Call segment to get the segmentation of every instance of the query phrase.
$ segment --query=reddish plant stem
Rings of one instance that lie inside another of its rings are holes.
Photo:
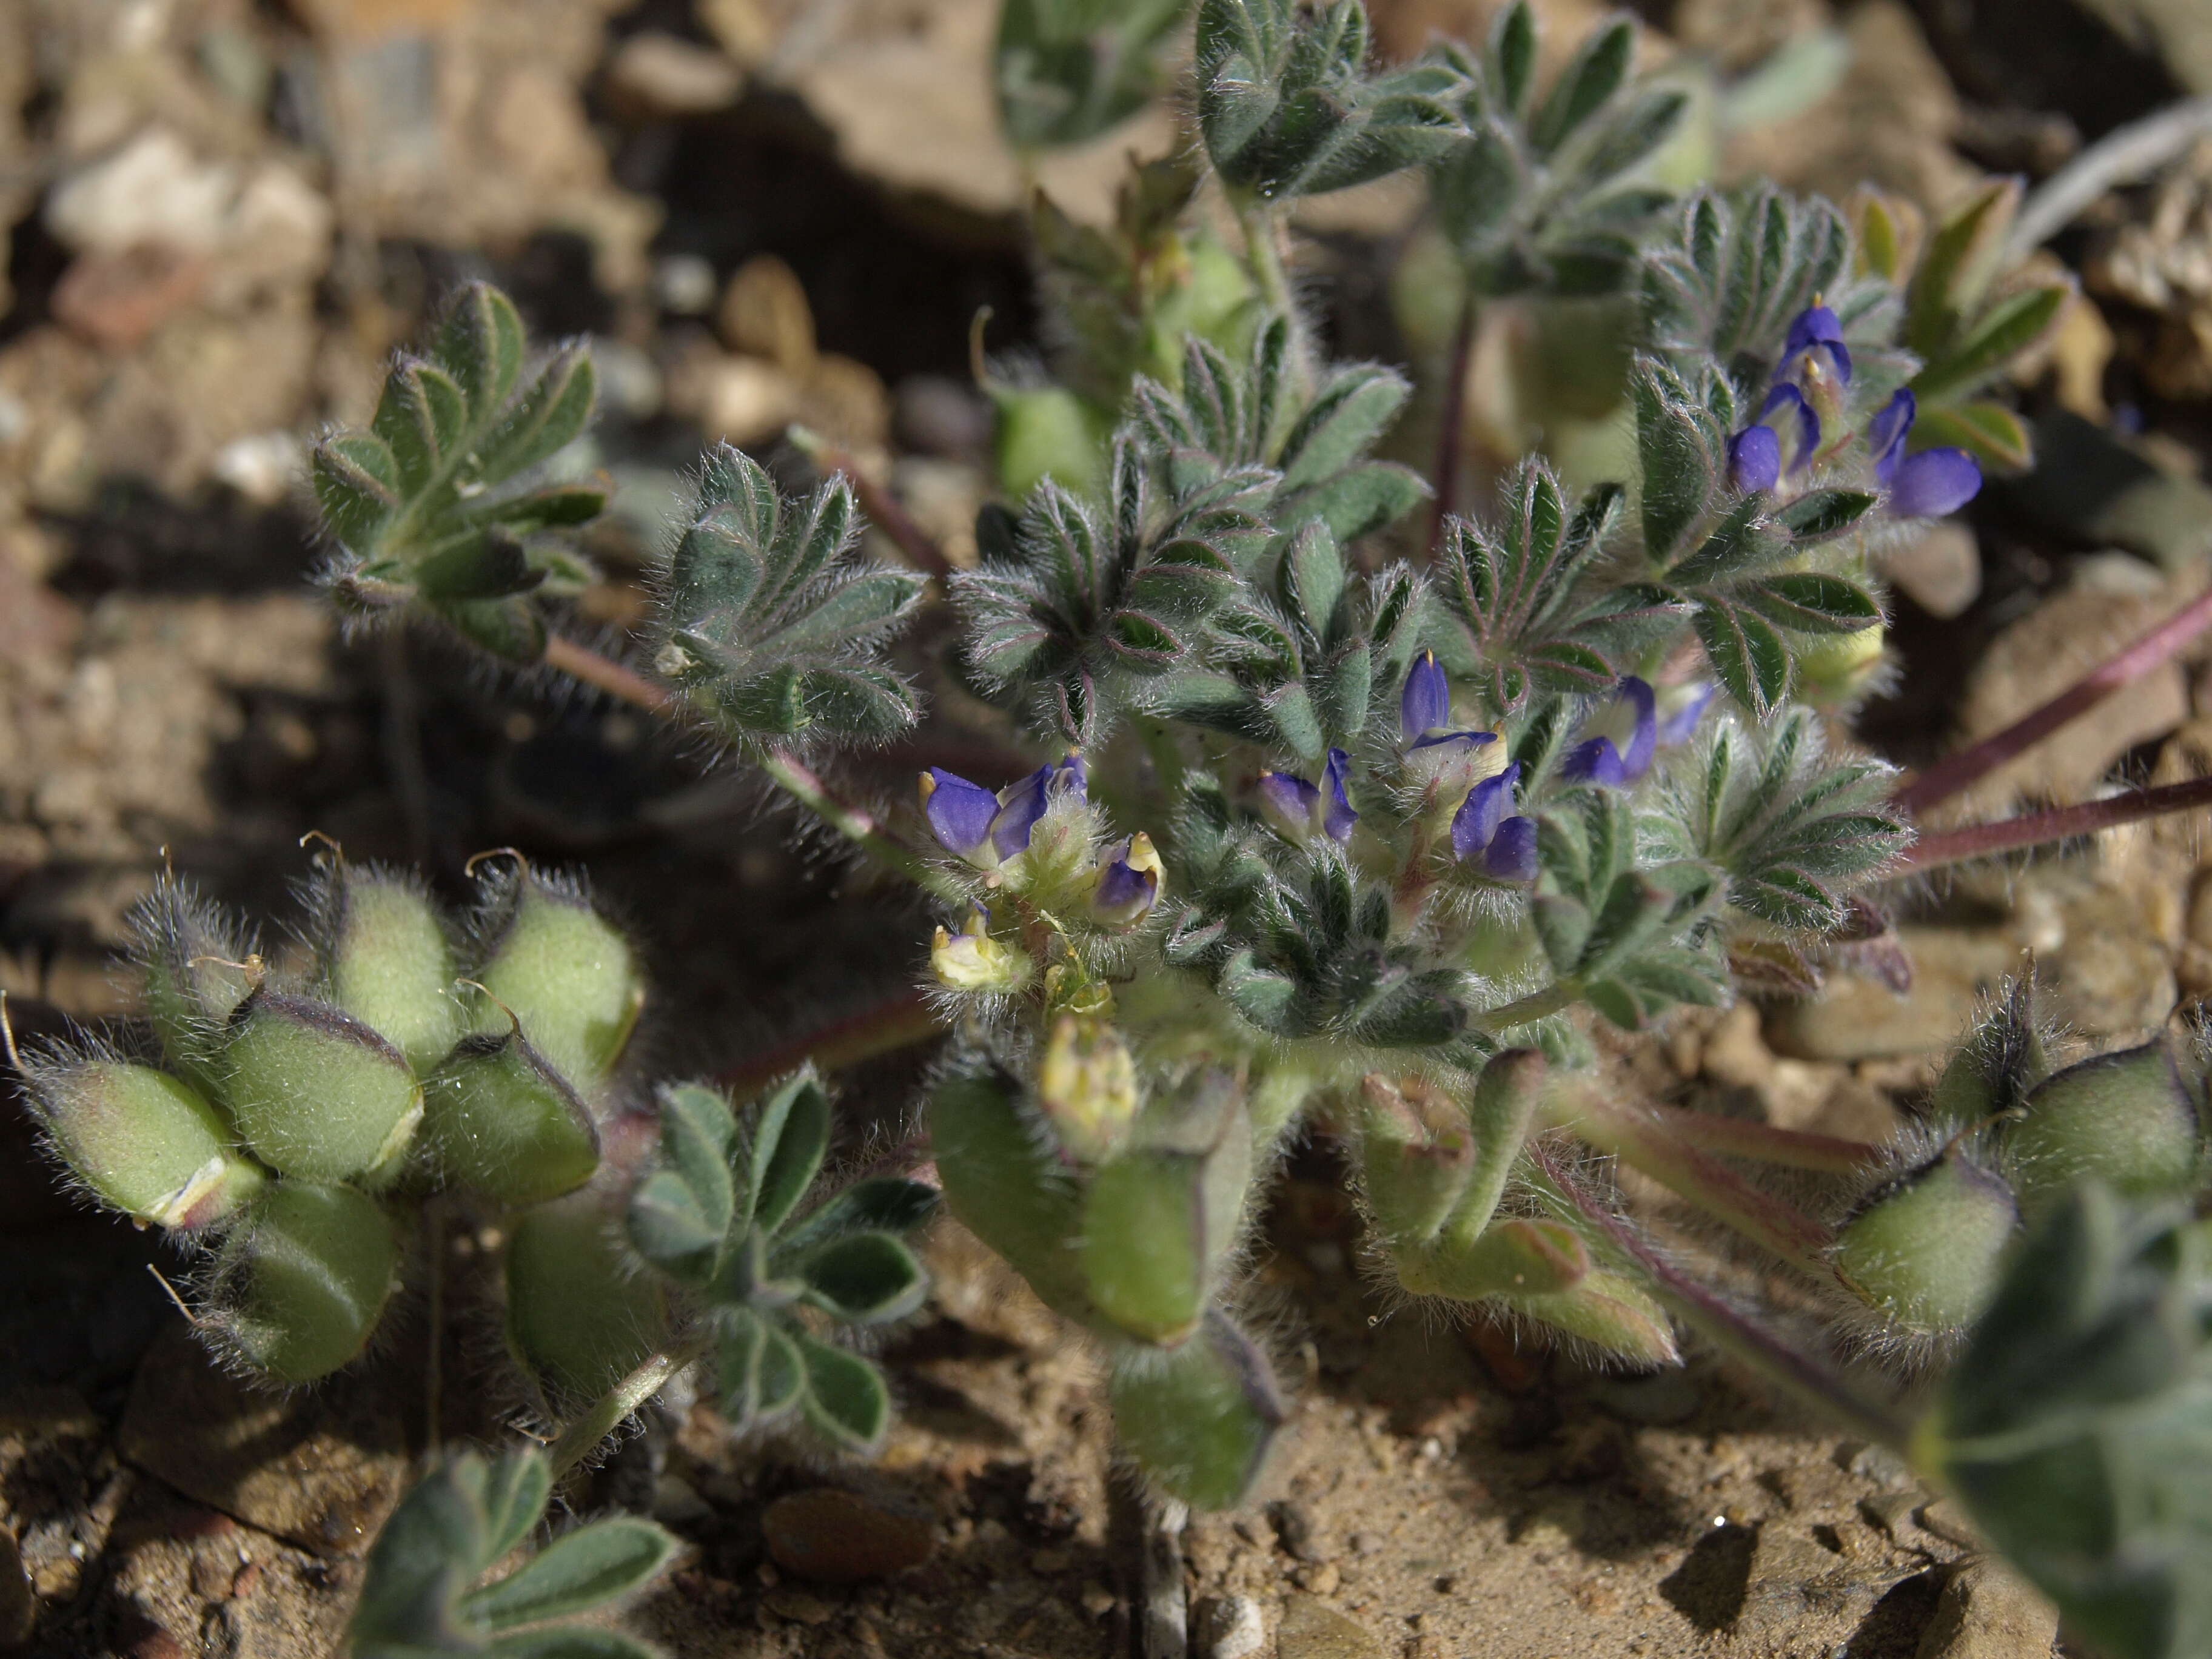
[[[1453,509],[1464,438],[1467,379],[1473,347],[1477,307],[1471,285],[1464,296],[1452,343],[1445,386],[1432,483],[1435,492],[1428,540],[1428,553],[1431,562],[1439,556],[1443,546],[1446,520]]]
[[[738,1096],[747,1095],[811,1060],[823,1072],[836,1072],[932,1038],[945,1030],[922,993],[908,989],[769,1049],[720,1073],[714,1081]]]
[[[2106,799],[1922,836],[1905,854],[1892,873],[1930,869],[2025,848],[2057,842],[2153,817],[2212,806],[2212,776],[2175,784],[2132,791]]]
[[[793,437],[824,471],[842,475],[849,480],[859,504],[869,520],[885,532],[911,564],[941,581],[950,577],[957,568],[932,536],[914,520],[901,502],[867,473],[850,453],[814,434],[793,432]]]
[[[2085,713],[2116,692],[2166,663],[2212,624],[2212,588],[2059,694],[2003,729],[1938,762],[1907,781],[1893,794],[1893,803],[1917,815],[1954,796]]]
[[[1784,1128],[1762,1122],[1654,1104],[1643,1109],[1655,1122],[1679,1140],[1704,1152],[1747,1158],[1773,1165],[1824,1174],[1850,1175],[1863,1172],[1881,1156],[1881,1149],[1869,1143]]]
[[[925,890],[957,903],[965,892],[864,809],[842,799],[787,750],[769,747],[757,755],[757,764],[770,781],[885,866],[902,874]],[[672,721],[683,719],[686,711],[679,696],[624,665],[574,641],[556,635],[548,640],[544,662],[637,708]]]
[[[1612,1205],[1586,1185],[1555,1147],[1540,1139],[1531,1143],[1530,1153],[1550,1183],[1589,1221],[1649,1275],[1659,1294],[1705,1337],[1759,1374],[1838,1419],[1867,1438],[1903,1453],[1911,1440],[1911,1429],[1888,1409],[1865,1399],[1844,1377],[1753,1322],[1670,1261],[1618,1214]]]
[[[1824,1255],[1832,1239],[1828,1230],[1782,1200],[1750,1185],[1735,1172],[1674,1133],[1670,1123],[1645,1108],[1613,1103],[1586,1090],[1574,1098],[1563,1098],[1554,1113],[1554,1121],[1574,1135],[1656,1181],[1702,1212],[1791,1265],[1816,1274],[1826,1272]]]
[[[679,697],[622,664],[570,639],[555,635],[548,639],[543,660],[547,665],[644,711],[673,720],[683,712]]]

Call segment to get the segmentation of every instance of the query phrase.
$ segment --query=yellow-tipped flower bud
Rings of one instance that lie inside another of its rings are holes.
[[[1080,1163],[1098,1163],[1124,1146],[1140,1105],[1133,1057],[1120,1032],[1105,1022],[1064,1014],[1054,1025],[1038,1073],[1038,1094],[1043,1109],[1064,1149]]]
[[[1034,967],[1030,957],[1018,946],[1003,943],[990,937],[988,915],[979,907],[969,913],[963,932],[955,935],[941,926],[935,932],[931,950],[931,969],[940,984],[954,991],[1010,994],[1027,984]]]

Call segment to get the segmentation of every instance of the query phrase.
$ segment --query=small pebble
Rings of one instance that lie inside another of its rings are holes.
[[[1095,1618],[1103,1617],[1117,1606],[1118,1599],[1112,1591],[1097,1580],[1085,1582],[1080,1593],[1079,1601],[1085,1610]]]
[[[852,1583],[889,1576],[926,1562],[935,1548],[934,1531],[926,1521],[884,1508],[855,1493],[837,1488],[820,1488],[787,1495],[768,1506],[762,1522],[772,1557],[786,1571],[823,1583]]]
[[[1301,1567],[1294,1576],[1295,1581],[1303,1588],[1320,1595],[1334,1595],[1341,1585],[1341,1571],[1334,1562],[1324,1562],[1320,1564]]]
[[[1268,1505],[1268,1513],[1282,1548],[1301,1561],[1319,1562],[1328,1553],[1320,1547],[1311,1512],[1304,1504],[1295,1500],[1281,1500]]]
[[[770,1591],[763,1599],[763,1604],[780,1617],[809,1626],[817,1626],[828,1623],[835,1615],[836,1610],[832,1606],[818,1598],[793,1588],[782,1587]]]
[[[1277,1659],[1386,1659],[1386,1651],[1381,1640],[1364,1626],[1331,1608],[1310,1595],[1293,1595],[1286,1599],[1277,1637]]]
[[[1963,1564],[1948,1579],[1935,1613],[1920,1642],[1917,1659],[2046,1659],[2058,1634],[2058,1613],[2045,1598],[1992,1559],[1978,1559]]]
[[[1266,1635],[1261,1608],[1255,1599],[1243,1595],[1210,1599],[1200,1610],[1200,1650],[1206,1659],[1248,1659],[1265,1646]]]

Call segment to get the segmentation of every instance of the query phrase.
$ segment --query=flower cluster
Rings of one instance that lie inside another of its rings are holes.
[[[1853,380],[1852,358],[1836,312],[1818,301],[1795,318],[1757,419],[1731,437],[1728,447],[1729,482],[1736,490],[1798,495],[1840,456],[1852,440],[1848,402]],[[1893,518],[1937,517],[1955,511],[1974,497],[1982,483],[1979,465],[1964,449],[1938,446],[1908,453],[1906,445],[1917,413],[1917,399],[1910,387],[1899,387],[1867,423],[1863,442],[1874,481],[1884,494],[1884,510]]]

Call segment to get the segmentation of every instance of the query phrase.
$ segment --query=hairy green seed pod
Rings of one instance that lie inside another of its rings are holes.
[[[2051,1074],[2048,1054],[2034,1009],[2034,981],[2025,972],[2008,985],[2003,1002],[1979,1023],[1947,1064],[1932,1092],[1926,1114],[1932,1127],[1947,1133],[1968,1129],[2021,1105],[2029,1091]]]
[[[929,1113],[931,1142],[947,1206],[954,1216],[1020,1273],[1045,1304],[1079,1323],[1098,1324],[1085,1275],[1080,1244],[1083,1209],[1073,1173],[1049,1149],[1048,1137],[1023,1112],[1018,1084],[1010,1076],[994,1069],[956,1073],[939,1083],[931,1094]]]
[[[264,969],[250,933],[242,924],[173,878],[166,877],[133,908],[129,919],[134,939],[132,957],[143,975],[146,1008],[170,1065],[211,1097],[220,1086],[220,1067],[215,1063],[229,1017],[260,981]]]
[[[472,1029],[487,1033],[507,1029],[510,1010],[532,1045],[580,1091],[588,1093],[605,1079],[627,1044],[643,1005],[644,988],[639,964],[627,939],[578,890],[525,870],[514,879],[489,957],[477,976],[488,997],[479,1001]]]
[[[576,1094],[517,1031],[502,1036],[476,1035],[463,1039],[445,1063],[424,1082],[422,1142],[444,1180],[513,1206],[542,1202],[580,1187],[598,1167],[600,1143],[592,1120]]]
[[[1437,1091],[1412,1081],[1404,1086],[1372,1073],[1363,1080],[1361,1169],[1364,1190],[1382,1241],[1394,1250],[1425,1245],[1437,1235],[1469,1183],[1474,1167],[1474,1139],[1464,1115]]]
[[[283,1180],[253,1204],[244,1224],[229,1243],[218,1270],[219,1297],[227,1305],[219,1323],[246,1358],[259,1370],[284,1382],[306,1382],[327,1375],[355,1358],[368,1343],[396,1285],[399,1253],[391,1221],[373,1200],[352,1188]]]
[[[1092,1301],[1109,1321],[1127,1335],[1166,1346],[1182,1342],[1197,1328],[1217,1277],[1239,1235],[1251,1170],[1251,1129],[1238,1092],[1225,1076],[1205,1077],[1185,1097],[1150,1114],[1143,1129],[1164,1144],[1141,1146],[1099,1166],[1092,1176],[1081,1220],[1083,1264]]]
[[[632,1271],[597,1194],[588,1190],[526,1210],[514,1218],[506,1251],[507,1335],[516,1358],[560,1396],[594,1400],[643,1362],[664,1340],[668,1322],[665,1295],[655,1278]]]
[[[2002,1260],[2017,1227],[2020,1215],[2012,1192],[2001,1178],[1960,1155],[1948,1154],[1882,1187],[1867,1198],[1838,1231],[1830,1258],[1838,1278],[1854,1294],[1897,1328],[1923,1335],[1947,1334],[1967,1327],[1986,1305],[1999,1283]]]
[[[443,921],[434,903],[413,879],[394,872],[351,866],[332,859],[319,876],[312,898],[319,919],[322,994],[330,1003],[375,1030],[402,1053],[416,1073],[426,1075],[448,1053],[462,1031],[461,1009],[453,990],[454,964]]]
[[[1218,1310],[1210,1310],[1197,1337],[1172,1350],[1128,1348],[1117,1353],[1109,1389],[1119,1441],[1158,1486],[1196,1509],[1218,1510],[1236,1507],[1249,1494],[1286,1413],[1268,1364],[1255,1346]]]
[[[1391,1255],[1401,1285],[1411,1293],[1473,1301],[1496,1295],[1519,1297],[1556,1295],[1570,1291],[1592,1271],[1586,1247],[1574,1230],[1559,1222],[1512,1218],[1498,1221],[1471,1241],[1450,1234],[1433,1243],[1392,1248]]]
[[[1503,1295],[1499,1300],[1515,1311],[1589,1344],[1620,1360],[1647,1367],[1679,1364],[1680,1355],[1664,1309],[1635,1282],[1617,1273],[1598,1267],[1567,1288],[1558,1291]]]
[[[2016,1168],[2023,1203],[2037,1212],[2058,1195],[2089,1178],[2100,1179],[2125,1196],[2152,1197],[2185,1194],[2195,1182],[2203,1159],[2202,1133],[2197,1107],[2166,1042],[2158,1040],[2138,1048],[2091,1059],[2052,1075],[2029,1092],[2023,1116],[2004,1126],[2004,1144]]]
[[[224,1097],[240,1133],[261,1160],[285,1175],[308,1181],[337,1182],[393,1168],[413,1135],[422,1109],[420,1086],[400,1052],[361,1020],[319,1001],[264,990],[256,992],[236,1012],[222,1058]]]
[[[233,1146],[228,1124],[187,1082],[151,1067],[106,1058],[70,1062],[57,1058],[27,1062],[27,1079],[39,1114],[57,1150],[88,1189],[104,1203],[140,1221],[182,1231],[193,1231],[224,1219],[263,1188],[266,1176]]]
[[[1095,487],[1103,477],[1106,422],[1099,419],[1076,392],[1057,386],[1024,388],[1000,386],[988,388],[996,408],[994,453],[1000,486],[1016,501],[1024,498],[1048,476],[1077,495]]]

